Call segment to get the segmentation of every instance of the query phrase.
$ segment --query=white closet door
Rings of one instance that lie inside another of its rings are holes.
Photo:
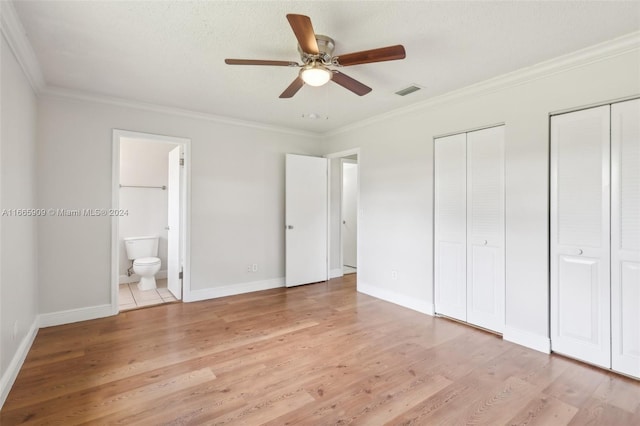
[[[505,239],[504,154],[504,125],[467,133],[467,288],[467,322],[499,332],[504,330],[505,300]]]
[[[435,295],[435,311],[439,314],[466,321],[466,140],[465,133],[441,138],[435,140],[434,198],[435,222],[434,247],[435,267],[434,273]]]
[[[609,172],[610,168],[609,145],[609,105],[552,117],[551,123],[551,337],[553,350],[603,367],[610,368],[610,312],[609,241],[610,235]]]
[[[611,204],[611,287],[612,309],[611,315],[612,325],[612,369],[640,378],[640,99],[611,105],[611,149],[612,161]]]

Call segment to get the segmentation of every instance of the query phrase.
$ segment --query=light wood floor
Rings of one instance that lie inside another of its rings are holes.
[[[273,290],[189,304],[172,304],[127,312],[114,317],[40,330],[33,346],[0,415],[0,424],[126,424],[210,424],[333,425],[337,424],[494,425],[502,424],[539,425],[569,424],[640,425],[640,382],[554,355],[549,356],[504,341],[494,335],[443,319],[431,317],[355,292],[355,274],[328,282],[294,288]]]

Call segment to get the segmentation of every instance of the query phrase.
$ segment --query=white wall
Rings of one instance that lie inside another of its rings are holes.
[[[37,221],[36,217],[19,217],[2,215],[0,222],[0,407],[3,402],[34,336],[37,329],[38,295],[37,239],[36,235]],[[32,209],[36,207],[35,175],[36,151],[35,127],[37,111],[35,94],[2,34],[0,50],[1,57],[0,116],[1,139],[0,144],[0,210],[21,209]],[[14,337],[14,325],[18,330]]]
[[[125,185],[119,192],[119,208],[129,213],[119,218],[119,262],[120,276],[127,276],[127,270],[131,265],[131,261],[127,259],[123,238],[143,236],[159,236],[158,256],[161,260],[161,271],[166,271],[167,265],[167,232],[166,227],[168,223],[168,194],[166,189],[125,187],[127,185],[160,187],[168,185],[168,152],[178,145],[167,143],[161,143],[139,139],[121,138],[120,151],[120,184]]]
[[[319,149],[315,138],[297,134],[234,125],[221,122],[81,100],[44,96],[39,101],[38,138],[38,178],[39,206],[49,208],[102,208],[111,206],[112,129],[119,129],[189,138],[191,143],[191,288],[201,299],[280,283],[284,273],[284,153],[315,154]],[[46,217],[40,223],[40,309],[43,314],[111,304],[110,257],[111,220],[107,217]],[[247,272],[246,265],[259,264],[258,273]]]
[[[433,140],[436,136],[504,122],[506,126],[506,338],[544,350],[548,342],[548,115],[552,112],[640,94],[640,55],[637,49],[622,54],[526,82],[479,94],[450,96],[446,99],[334,134],[327,138],[325,154],[360,146],[360,208],[364,211],[359,223],[360,239],[359,290],[426,312],[433,309],[432,253],[433,199]],[[393,268],[398,271],[397,282],[390,279]]]

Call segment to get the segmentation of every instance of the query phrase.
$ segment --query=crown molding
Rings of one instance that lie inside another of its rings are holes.
[[[229,125],[281,133],[317,139],[321,137],[320,133],[295,129],[245,120],[236,119],[207,113],[120,98],[105,96],[77,90],[68,89],[46,85],[42,70],[12,1],[0,0],[0,29],[35,93],[40,96],[58,97],[130,108],[214,122]]]
[[[40,93],[45,87],[45,82],[40,65],[29,41],[23,26],[11,1],[0,1],[0,29],[29,82],[36,94]]]
[[[0,0],[0,29],[36,94],[40,95],[65,98],[130,108],[208,121],[240,127],[250,128],[318,139],[330,137],[415,111],[429,108],[471,96],[479,96],[506,89],[614,57],[636,50],[640,52],[640,31],[635,32],[546,61],[499,76],[413,104],[384,113],[325,132],[314,132],[273,125],[173,107],[107,96],[81,91],[49,86],[46,83],[39,63],[16,11],[12,1]]]
[[[181,117],[207,121],[228,125],[280,133],[317,139],[323,136],[319,133],[301,130],[251,121],[238,119],[185,109],[138,101],[121,98],[105,96],[82,91],[52,86],[46,86],[40,91],[39,95],[43,97],[64,98],[81,101],[135,109]]]
[[[503,90],[574,69],[624,54],[636,50],[640,55],[640,30],[632,33],[549,60],[496,77],[416,103],[384,113],[323,133],[322,136],[329,137],[360,128],[401,115],[447,103],[453,102],[469,96],[479,96]]]

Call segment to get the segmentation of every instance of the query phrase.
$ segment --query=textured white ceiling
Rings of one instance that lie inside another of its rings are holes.
[[[640,30],[640,2],[603,1],[497,2],[473,1],[195,1],[54,1],[18,1],[14,4],[39,61],[48,87],[58,87],[303,130],[324,132],[546,60],[632,32]],[[317,88],[304,86],[293,99],[278,99],[279,95],[297,75],[297,69],[282,67],[231,66],[223,64],[225,58],[269,59],[299,61],[295,38],[285,17],[287,13],[310,15],[316,33],[331,36],[336,42],[335,55],[403,43],[407,53],[406,60],[345,67],[340,70],[374,89],[369,95],[359,97],[333,83]],[[393,93],[411,84],[417,84],[425,88],[405,98]],[[304,113],[317,113],[329,119],[313,120],[301,118]]]

